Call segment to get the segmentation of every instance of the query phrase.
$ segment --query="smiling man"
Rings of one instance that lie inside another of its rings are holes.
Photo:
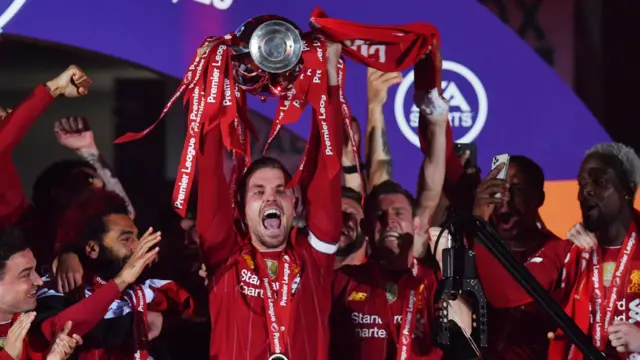
[[[362,197],[361,193],[349,187],[342,186],[342,212],[343,226],[340,239],[336,253],[335,269],[345,265],[357,265],[364,262],[367,254],[366,237],[361,227],[364,216],[364,212],[362,208]]]

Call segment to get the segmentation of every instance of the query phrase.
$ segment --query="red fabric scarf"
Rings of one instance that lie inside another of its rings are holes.
[[[318,7],[311,16],[312,30],[303,34],[304,43],[302,57],[304,65],[292,90],[280,97],[278,111],[267,143],[267,147],[283,125],[296,122],[308,103],[312,105],[314,124],[299,168],[290,185],[294,186],[304,174],[304,165],[308,154],[320,154],[326,156],[330,177],[340,171],[340,161],[335,154],[324,121],[328,99],[328,85],[326,71],[326,40],[343,43],[343,54],[355,61],[383,71],[400,71],[416,64],[416,89],[428,91],[440,85],[439,71],[440,67],[436,44],[440,43],[439,34],[435,26],[425,23],[418,23],[394,26],[374,26],[330,18]],[[252,130],[247,113],[246,95],[235,83],[229,45],[234,44],[235,34],[231,33],[222,37],[208,37],[203,44],[212,45],[207,52],[195,55],[182,83],[164,109],[156,123],[140,133],[127,133],[114,142],[119,143],[141,138],[155,126],[181,94],[185,94],[184,101],[188,108],[188,131],[183,149],[173,196],[173,206],[180,215],[185,216],[195,171],[196,153],[202,133],[220,125],[225,147],[232,152],[234,165],[231,181],[232,199],[236,199],[237,180],[249,165],[251,151],[249,137]],[[341,104],[345,129],[350,139],[352,151],[357,152],[351,126],[351,117],[349,108],[344,97],[345,63],[342,59],[338,65]]]

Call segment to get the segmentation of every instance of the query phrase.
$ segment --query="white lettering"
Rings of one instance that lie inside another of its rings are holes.
[[[287,261],[286,263],[285,261],[284,266],[282,284],[281,298],[280,305],[284,307],[287,306],[288,297],[289,283],[289,278],[291,273],[290,269],[290,265]]]
[[[331,139],[330,141],[330,136],[327,123],[325,121],[321,121],[322,127],[323,138],[325,143],[325,154],[328,155],[333,155],[332,148]]]
[[[175,208],[183,209],[185,205],[185,200],[187,196],[187,189],[191,180],[191,176],[193,172],[194,157],[196,156],[196,141],[199,130],[199,125],[204,105],[204,99],[201,99],[199,90],[196,86],[192,95],[192,109],[188,119],[190,120],[189,129],[187,136],[189,137],[186,146],[186,153],[181,161],[179,169],[179,173],[181,176],[179,180],[178,195],[174,203]]]
[[[355,312],[351,314],[352,322],[355,324],[376,324],[380,325],[383,324],[381,317],[374,315],[363,314],[361,313]]]
[[[368,58],[372,59],[381,63],[386,63],[386,45],[371,45],[371,43],[363,40],[352,40],[354,41],[347,40],[343,43],[354,50],[360,52],[364,56]]]
[[[321,42],[317,40],[314,40],[313,45],[316,49],[318,58],[321,62],[325,61],[323,59],[323,53],[321,45]]]
[[[375,327],[373,328],[356,328],[356,333],[359,338],[387,338],[387,336],[386,329],[382,328]]]
[[[633,324],[634,323],[640,321],[640,299],[636,299],[629,303],[629,322]]]
[[[362,314],[363,313],[353,312],[351,315],[352,323],[359,325],[366,325],[364,326],[356,326],[356,333],[359,338],[387,338],[387,333],[385,328],[381,326],[383,323],[382,318],[376,315]],[[365,326],[367,325],[375,325],[373,326]],[[395,323],[395,316],[394,321]]]
[[[225,78],[224,81],[224,97],[223,104],[224,106],[228,106],[232,104],[231,101],[231,92],[230,83],[229,79]]]
[[[233,4],[233,0],[194,0],[195,2],[200,3],[206,5],[211,5],[215,8],[219,10],[227,10]],[[173,4],[177,3],[177,0],[172,0]]]
[[[313,83],[319,83],[321,82],[322,70],[316,70],[316,73],[314,77],[313,78]]]
[[[253,297],[257,297],[264,298],[264,292],[260,278],[251,271],[247,269],[243,269],[240,274],[240,283],[238,288],[240,292],[246,295]],[[277,292],[279,289],[279,283],[275,282],[271,282],[273,291]]]

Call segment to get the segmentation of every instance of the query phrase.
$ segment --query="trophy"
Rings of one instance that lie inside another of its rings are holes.
[[[261,15],[248,20],[233,33],[206,38],[199,48],[186,72],[182,82],[163,110],[156,122],[141,132],[125,134],[117,139],[116,143],[128,142],[145,136],[164,116],[181,95],[185,95],[184,104],[188,106],[188,131],[183,149],[173,200],[174,207],[181,216],[185,215],[195,171],[194,149],[198,149],[201,134],[220,126],[223,143],[226,149],[233,152],[236,159],[231,183],[235,184],[250,161],[247,157],[251,152],[252,125],[248,119],[248,104],[246,94],[256,95],[265,101],[267,97],[277,97],[279,102],[267,146],[283,126],[297,121],[308,104],[313,108],[312,119],[316,125],[313,130],[321,129],[325,126],[326,108],[330,88],[325,64],[329,42],[342,44],[342,55],[354,61],[387,72],[404,70],[416,64],[416,76],[422,80],[414,82],[428,92],[439,85],[439,69],[434,50],[440,39],[437,29],[428,23],[388,26],[367,25],[328,17],[320,8],[316,8],[309,19],[310,29],[303,32],[290,20],[278,15]],[[351,125],[351,117],[344,90],[346,63],[341,57],[335,67],[338,89],[337,104],[342,110],[340,119],[349,138],[353,153],[357,152]],[[330,140],[311,142],[313,148],[308,146],[291,184],[301,179],[307,154],[326,154],[327,158],[327,176],[332,176],[340,171],[340,160],[330,148],[322,149]],[[275,354],[273,360],[281,359],[282,354]]]
[[[303,43],[301,30],[291,21],[283,17],[275,15],[263,15],[251,19],[242,24],[235,33],[235,37],[232,41],[232,48],[233,75],[238,85],[245,91],[254,95],[263,96],[280,96],[292,88],[302,67],[301,58]]]

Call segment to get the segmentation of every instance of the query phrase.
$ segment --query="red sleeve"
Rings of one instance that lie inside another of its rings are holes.
[[[0,351],[0,360],[15,360],[7,351],[3,349],[4,350]]]
[[[496,308],[510,308],[522,305],[533,301],[530,297],[483,245],[476,241],[475,246],[478,275],[488,302]],[[571,242],[553,238],[546,242],[542,249],[525,263],[527,269],[549,293],[557,288],[562,273],[565,260],[572,246]]]
[[[11,159],[12,153],[15,147],[25,134],[30,127],[40,115],[51,103],[54,100],[45,85],[39,85],[25,100],[0,122],[0,172],[3,176],[0,176],[0,226],[6,226],[16,223],[26,207],[28,203],[25,197],[21,182],[17,171]]]
[[[67,321],[72,321],[73,325],[70,333],[78,334],[79,336],[83,336],[93,329],[104,317],[110,306],[113,302],[120,298],[121,292],[114,281],[111,281],[99,289],[89,296],[52,317],[47,319],[42,323],[41,328],[42,332],[49,342],[53,342],[59,330],[63,328]]]
[[[328,178],[329,169],[326,159],[330,156],[335,157],[339,160],[342,155],[343,142],[342,115],[339,100],[339,86],[329,86],[329,98],[327,128],[323,133],[316,127],[312,133],[309,142],[318,141],[322,144],[322,151],[310,151],[309,156],[317,155],[312,159],[307,159],[306,168],[311,170],[306,178],[309,182],[303,181],[302,186],[305,197],[306,222],[309,230],[309,241],[312,247],[320,253],[332,256],[336,250],[342,228],[341,195],[341,175],[340,171]],[[320,137],[330,136],[331,154],[327,155],[325,141],[321,141]]]
[[[230,256],[236,244],[235,232],[233,224],[233,215],[228,182],[224,174],[223,161],[223,147],[220,126],[213,128],[204,135],[204,144],[203,151],[198,153],[198,199],[196,223],[196,228],[201,240],[203,258],[211,276]]]

